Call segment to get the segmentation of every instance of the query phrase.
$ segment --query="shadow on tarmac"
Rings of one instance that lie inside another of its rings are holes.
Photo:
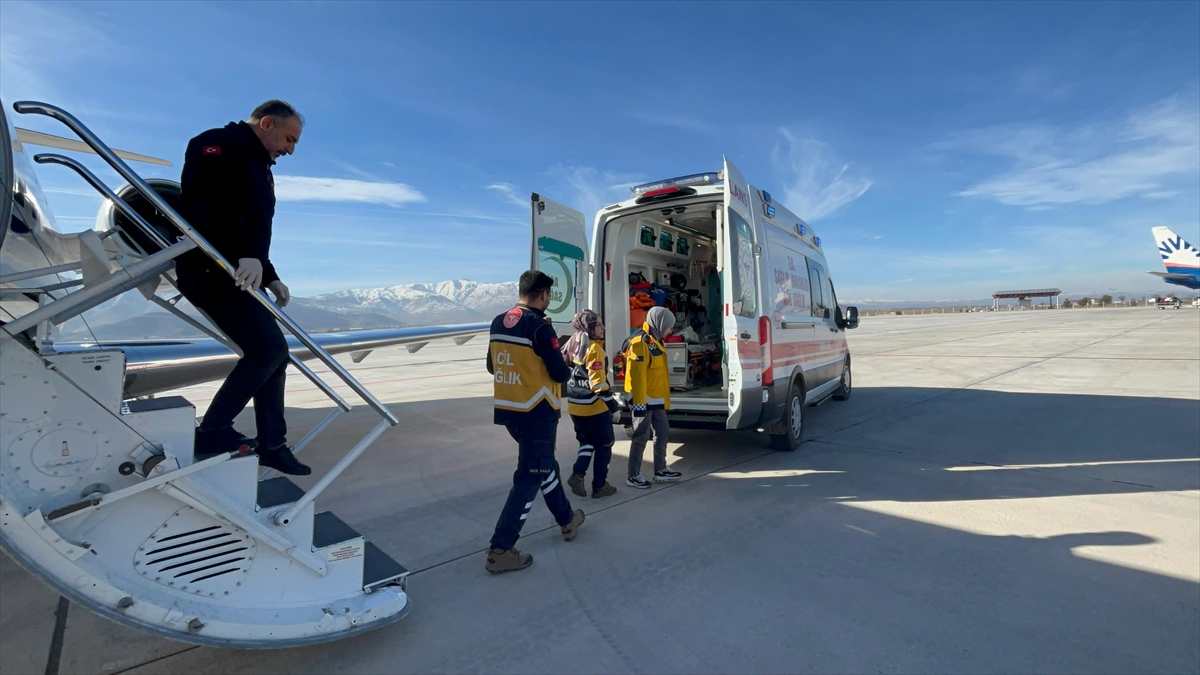
[[[1200,672],[1200,583],[1079,556],[1080,547],[1137,547],[1158,541],[1147,534],[1109,529],[1101,519],[1087,531],[1043,537],[987,535],[845,505],[859,502],[950,502],[1200,490],[1200,403],[1194,400],[925,388],[857,388],[851,400],[806,409],[806,443],[796,453],[772,453],[761,433],[672,430],[676,467],[688,481],[644,494],[625,489],[588,522],[603,559],[588,558],[586,537],[564,555],[576,556],[564,582],[533,573],[509,582],[527,590],[528,606],[507,605],[500,625],[486,608],[489,596],[464,593],[461,586],[488,583],[480,570],[442,564],[483,546],[507,492],[516,452],[503,430],[492,428],[489,398],[401,404],[402,427],[343,476],[322,503],[415,568],[432,568],[419,582],[422,603],[410,618],[394,626],[337,643],[270,652],[236,652],[193,647],[138,635],[72,607],[61,671],[118,671],[144,663],[153,672],[562,672],[566,670],[753,672],[777,671],[1072,672]],[[574,660],[536,659],[513,645],[513,634],[552,629]],[[53,595],[43,606],[2,602],[3,642],[17,638],[31,611],[53,615]],[[340,457],[344,448],[313,448],[314,480]],[[565,469],[576,448],[568,419],[559,428],[559,462]],[[621,479],[628,445],[618,429],[612,476]],[[328,411],[290,409],[295,432]],[[665,647],[648,625],[671,625],[672,642]],[[11,570],[6,559],[5,585],[33,581]],[[695,604],[701,596],[705,607],[732,608],[717,619]],[[356,411],[335,424],[362,427]]]

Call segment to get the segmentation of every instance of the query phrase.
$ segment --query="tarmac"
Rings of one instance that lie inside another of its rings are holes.
[[[300,673],[517,672],[523,673],[968,672],[1200,673],[1200,311],[1137,308],[867,317],[850,338],[856,384],[851,400],[806,409],[806,441],[797,453],[773,452],[761,433],[673,430],[669,461],[685,480],[643,492],[625,487],[622,474],[629,443],[620,432],[612,463],[616,497],[572,500],[589,515],[576,541],[564,543],[543,504],[535,505],[518,546],[536,559],[527,571],[496,576],[485,573],[483,552],[512,480],[516,451],[510,437],[491,423],[490,380],[483,367],[484,341],[432,343],[419,353],[384,349],[349,367],[402,420],[320,497],[319,508],[332,510],[410,569],[411,615],[394,625],[334,643],[276,651],[206,649],[144,635],[70,604],[0,555],[0,670],[4,673]],[[302,456],[315,473],[296,482],[308,488],[375,422],[361,405],[335,422]],[[289,420],[296,440],[332,407],[301,375],[289,377]],[[578,449],[568,421],[559,428],[558,462],[568,467]],[[211,384],[180,391],[202,410],[217,387]]]

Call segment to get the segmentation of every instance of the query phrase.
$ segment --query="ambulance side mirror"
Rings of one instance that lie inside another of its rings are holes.
[[[845,319],[846,329],[852,329],[857,328],[859,324],[858,309],[856,306],[850,306],[846,308],[845,315]]]

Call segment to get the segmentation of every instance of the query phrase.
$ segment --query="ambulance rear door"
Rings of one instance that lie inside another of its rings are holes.
[[[531,196],[531,268],[542,271],[554,279],[547,315],[554,323],[556,331],[560,336],[568,336],[572,331],[570,323],[576,313],[585,308],[589,267],[585,217],[582,213],[534,193]]]
[[[758,423],[762,409],[762,354],[759,341],[759,318],[762,313],[759,278],[759,255],[762,249],[757,239],[749,184],[730,160],[724,159],[724,208],[718,220],[723,307],[723,332],[725,363],[727,370],[729,413],[727,428],[736,429]]]

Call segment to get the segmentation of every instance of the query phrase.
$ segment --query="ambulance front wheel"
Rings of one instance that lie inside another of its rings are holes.
[[[838,401],[845,401],[850,398],[852,391],[852,374],[850,361],[848,357],[844,364],[840,385],[832,397]]]
[[[772,434],[770,438],[772,446],[777,450],[792,451],[799,449],[803,438],[804,424],[803,406],[803,389],[799,386],[793,386],[789,393],[784,412],[783,426],[784,434]]]

